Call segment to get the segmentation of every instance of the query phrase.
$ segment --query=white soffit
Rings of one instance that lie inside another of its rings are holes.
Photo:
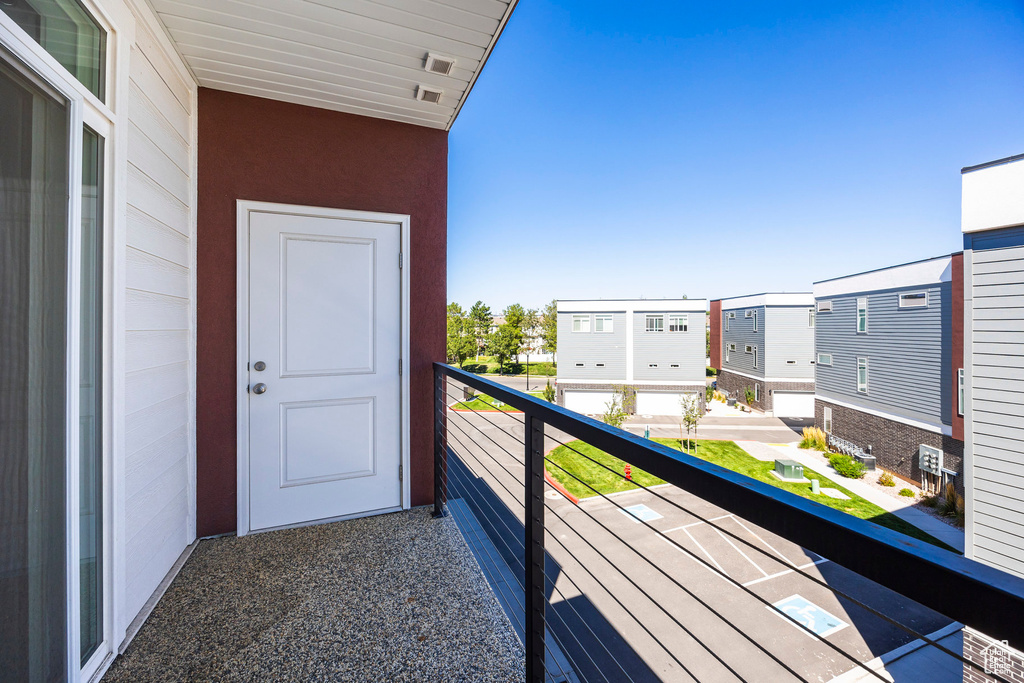
[[[951,256],[944,256],[929,260],[901,265],[816,283],[813,287],[815,298],[820,298],[862,292],[878,291],[917,286],[924,286],[951,281]]]
[[[557,312],[699,312],[704,313],[707,309],[707,299],[640,299],[638,300],[558,300],[557,305]]]
[[[516,4],[516,0],[149,0],[200,86],[445,130],[449,129]],[[428,54],[455,59],[455,66],[447,76],[425,70]],[[438,104],[416,99],[420,85],[445,93]]]
[[[734,297],[721,300],[722,310],[731,310],[764,306],[814,306],[814,295],[808,291],[803,293],[771,293]]]

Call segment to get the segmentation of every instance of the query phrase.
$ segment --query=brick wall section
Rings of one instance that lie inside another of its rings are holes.
[[[766,412],[773,410],[772,391],[800,391],[813,392],[815,387],[814,382],[766,382],[762,380],[757,380],[733,373],[727,370],[723,370],[718,374],[717,381],[718,390],[728,394],[732,397],[737,398],[739,402],[745,403],[745,390],[748,386],[752,391],[755,384],[760,385],[760,398],[752,404],[753,408]]]
[[[710,328],[710,341],[709,358],[710,366],[716,369],[720,370],[722,366],[722,329],[721,300],[715,300],[710,302],[709,318]]]
[[[987,683],[997,679],[985,673],[986,668],[1012,683],[1024,683],[1024,654],[1008,648],[988,637],[969,628],[965,628],[963,632],[964,636],[963,651],[964,658],[982,667],[977,669],[967,664],[963,665],[963,683]]]
[[[613,391],[618,391],[624,386],[628,386],[628,394],[632,399],[627,406],[627,412],[635,415],[635,391],[667,391],[694,392],[698,393],[700,404],[704,408],[705,398],[703,387],[690,385],[667,386],[663,385],[650,385],[635,383],[624,385],[620,383],[596,384],[588,384],[565,382],[558,382],[556,390],[556,404],[564,408],[565,404],[564,394],[566,390]]]
[[[915,484],[920,484],[922,474],[918,464],[919,445],[924,444],[942,449],[944,453],[943,467],[957,472],[956,487],[962,494],[963,488],[963,442],[951,437],[922,429],[900,422],[831,403],[820,399],[815,399],[815,426],[824,429],[824,407],[832,408],[832,433],[866,450],[867,446],[872,445],[872,453],[876,458],[877,466]]]

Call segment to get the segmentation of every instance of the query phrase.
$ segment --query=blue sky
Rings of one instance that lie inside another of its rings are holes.
[[[813,281],[948,253],[960,249],[960,167],[1024,152],[1024,2],[786,3],[727,3],[522,0],[450,133],[448,296],[466,306],[481,298],[496,311],[515,301],[535,308],[554,298],[714,298],[767,291],[807,291]]]

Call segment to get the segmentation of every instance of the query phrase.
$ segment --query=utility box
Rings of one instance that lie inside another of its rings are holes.
[[[804,479],[803,465],[796,461],[785,459],[775,460],[774,469],[775,474],[781,479],[786,480],[791,480],[800,481]]]
[[[930,474],[941,475],[943,467],[943,451],[937,448],[925,445],[926,444],[919,444],[919,465],[921,470]]]

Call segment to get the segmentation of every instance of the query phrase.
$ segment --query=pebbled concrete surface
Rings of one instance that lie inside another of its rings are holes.
[[[111,683],[150,681],[431,681],[524,681],[523,653],[517,637],[452,519],[434,520],[426,507],[414,510],[297,529],[201,541],[125,653],[117,658],[102,680]]]

